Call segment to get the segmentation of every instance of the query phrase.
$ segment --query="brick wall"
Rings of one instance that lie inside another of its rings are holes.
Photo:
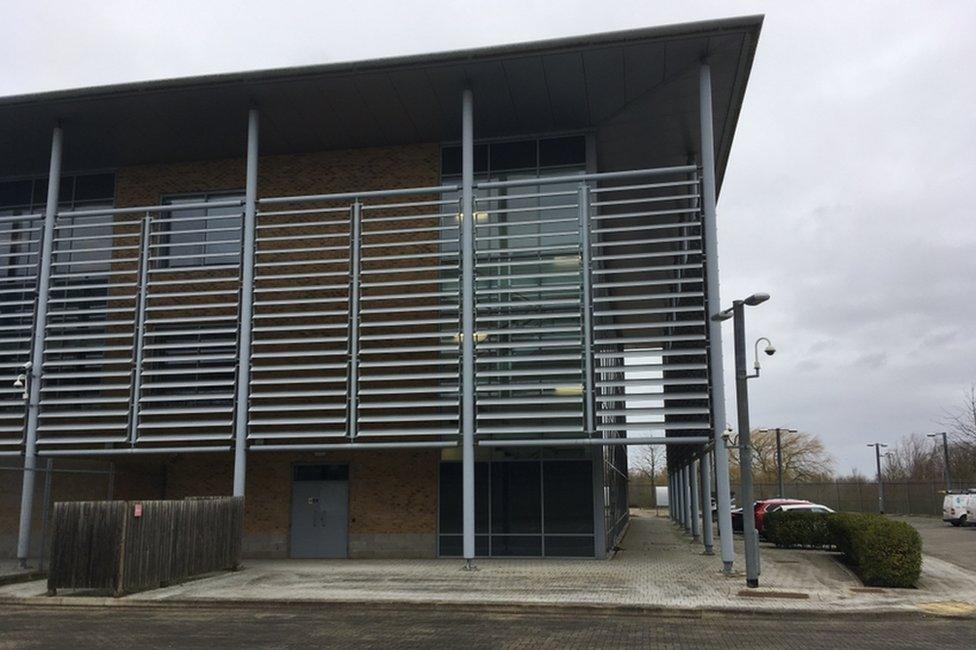
[[[251,453],[248,474],[245,548],[249,555],[287,557],[290,511],[291,467],[293,462],[350,463],[350,555],[355,556],[432,556],[435,552],[437,451],[378,451],[325,457]],[[440,145],[428,144],[261,157],[259,167],[259,196],[267,197],[438,185]],[[116,499],[180,498],[184,496],[230,494],[232,482],[232,455],[155,456],[116,460]],[[116,206],[157,205],[164,196],[202,192],[244,190],[244,159],[126,167],[117,171]],[[20,472],[4,472],[0,479],[4,494],[0,502],[0,557],[14,554],[19,506]],[[54,500],[105,498],[105,476],[55,475]],[[38,477],[34,513],[34,545],[39,542],[42,479]],[[120,222],[117,244],[133,244],[137,226]],[[136,264],[119,262],[112,270],[128,270],[134,275],[120,279],[134,281]],[[236,282],[212,282],[210,289],[236,287]],[[432,282],[430,272],[415,275],[420,284]],[[203,296],[186,302],[206,303],[215,299]],[[418,219],[417,225],[434,225],[434,221]],[[119,336],[128,340],[132,332],[120,331]],[[296,357],[304,353],[300,346],[295,346]]]
[[[245,557],[287,558],[289,546],[292,473],[294,464],[349,464],[349,557],[433,557],[436,553],[438,451],[434,450],[333,451],[325,455],[251,452],[248,459],[245,517]],[[232,491],[233,463],[232,454],[188,454],[115,460],[114,498],[126,500],[179,499],[190,496],[227,496]],[[0,474],[0,557],[15,557],[20,494],[21,472],[3,470]],[[52,485],[52,501],[101,500],[108,496],[108,477],[104,475],[55,473]],[[32,540],[33,556],[39,555],[44,477],[40,473],[36,484]],[[108,461],[81,462],[59,459],[54,467],[107,470]]]

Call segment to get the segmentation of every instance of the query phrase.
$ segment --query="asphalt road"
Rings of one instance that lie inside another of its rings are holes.
[[[976,526],[954,527],[937,517],[905,516],[898,516],[892,515],[893,520],[906,521],[916,528],[922,537],[923,543],[923,552],[967,569],[971,571],[976,571],[976,558],[973,553],[976,548]]]
[[[468,610],[440,611],[358,607],[205,608],[61,607],[7,606],[0,608],[0,648],[179,648],[276,647],[406,648],[423,647],[458,648],[606,648],[627,647],[662,648],[760,648],[798,650],[804,648],[913,648],[969,647],[976,636],[976,619],[950,619],[923,617],[895,618],[874,616],[794,619],[790,617],[721,616],[698,619],[626,614],[610,615],[583,613],[503,613]]]

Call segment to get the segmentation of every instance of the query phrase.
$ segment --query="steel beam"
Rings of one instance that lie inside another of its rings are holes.
[[[683,482],[682,491],[683,495],[684,515],[684,527],[687,534],[693,534],[693,511],[692,502],[691,479],[691,469],[688,464],[682,469]]]
[[[462,275],[461,282],[462,304],[462,379],[462,455],[463,553],[466,568],[473,569],[475,553],[475,455],[474,432],[475,427],[474,290],[474,258],[475,254],[474,237],[474,226],[473,93],[469,88],[462,92],[462,199],[460,224]]]
[[[257,109],[251,108],[248,118],[245,195],[241,259],[241,287],[239,309],[239,334],[237,380],[235,403],[235,429],[233,495],[243,497],[245,492],[249,396],[250,388],[254,278],[259,139],[259,115]]]
[[[555,447],[578,446],[657,445],[701,445],[709,442],[711,438],[697,436],[666,438],[662,437],[618,438],[575,438],[482,440],[478,441],[478,446],[493,447],[516,447],[536,446]]]
[[[60,185],[63,144],[63,131],[59,125],[53,129],[45,214],[41,240],[34,328],[32,339],[31,367],[26,370],[28,386],[28,411],[26,428],[17,554],[21,566],[26,568],[29,557],[32,513],[37,455],[37,434],[44,353],[44,342],[48,309],[48,299],[52,262],[52,253]]]
[[[705,555],[713,555],[713,531],[711,509],[711,495],[712,491],[711,470],[711,462],[710,453],[706,450],[701,457],[699,465],[701,478],[701,498],[702,540]]]
[[[715,314],[721,311],[718,271],[717,223],[716,208],[716,178],[710,65],[702,63],[699,74],[700,132],[701,143],[703,236],[705,240],[704,254],[708,314]],[[731,517],[731,495],[728,455],[723,437],[727,421],[724,398],[723,361],[720,321],[708,320],[709,371],[716,472],[716,493],[722,562],[726,572],[731,572],[734,558]]]

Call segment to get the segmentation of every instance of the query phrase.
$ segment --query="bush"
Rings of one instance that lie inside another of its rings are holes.
[[[787,511],[768,513],[765,523],[765,536],[780,548],[836,548],[842,555],[844,560],[866,585],[884,587],[914,587],[921,572],[921,539],[917,531],[907,523],[893,521],[881,515],[852,513],[819,514]]]
[[[866,585],[884,587],[914,587],[921,573],[921,537],[913,527],[905,522],[895,522],[881,515],[847,513],[831,516],[829,521],[835,545],[851,568],[855,571]]]
[[[777,511],[766,514],[764,522],[764,535],[766,539],[781,548],[829,548],[834,546],[834,541],[828,521],[829,513],[820,513]]]

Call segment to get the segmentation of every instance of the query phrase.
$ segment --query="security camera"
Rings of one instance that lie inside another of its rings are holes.
[[[19,374],[13,383],[13,387],[20,388],[24,387],[25,382],[26,378],[24,374]]]
[[[776,351],[775,347],[771,344],[768,344],[764,350],[765,354],[769,356],[773,356],[774,355]]]
[[[26,371],[31,369],[32,367],[32,361],[28,360],[20,367]]]

